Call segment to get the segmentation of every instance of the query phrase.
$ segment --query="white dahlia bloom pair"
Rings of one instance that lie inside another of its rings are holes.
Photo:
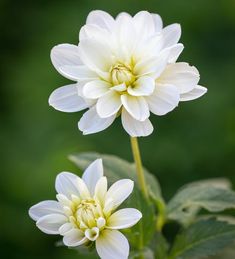
[[[115,19],[105,12],[101,11],[93,11],[88,15],[86,23],[79,32],[79,45],[63,44],[55,46],[51,52],[52,63],[63,76],[77,83],[58,88],[50,95],[49,104],[58,110],[66,112],[76,112],[88,108],[78,123],[79,129],[86,135],[104,130],[112,124],[116,117],[121,115],[122,125],[130,136],[146,136],[152,133],[153,127],[149,119],[150,112],[157,115],[163,115],[171,111],[178,105],[179,101],[187,101],[195,99],[203,95],[207,90],[203,87],[198,85],[199,79],[199,72],[195,67],[183,62],[175,63],[183,49],[183,45],[179,41],[181,34],[180,24],[172,24],[163,28],[162,20],[159,15],[141,11],[133,17],[126,13],[119,14]]]
[[[120,204],[129,196],[133,189],[133,181],[128,179],[123,179],[116,182],[107,190],[107,180],[103,173],[102,159],[96,159],[85,171],[81,178],[71,173],[65,172],[61,173],[57,176],[55,186],[57,193],[57,201],[51,200],[44,201],[37,204],[30,208],[29,214],[33,220],[35,220],[38,228],[45,233],[50,234],[59,234],[63,236],[63,243],[69,247],[76,247],[82,245],[87,245],[95,241],[96,245],[96,249],[99,255],[103,259],[127,259],[129,252],[129,245],[125,236],[118,230],[128,228],[136,224],[141,219],[142,215],[137,209],[129,208],[122,209],[115,211]]]

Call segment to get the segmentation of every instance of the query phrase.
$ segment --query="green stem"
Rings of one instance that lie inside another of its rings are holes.
[[[155,201],[157,209],[158,209],[158,213],[156,225],[156,228],[158,232],[161,232],[163,227],[166,222],[166,213],[165,209],[166,210],[164,201],[163,201],[159,199]]]
[[[138,180],[141,190],[146,198],[148,199],[149,197],[146,183],[144,174],[143,169],[140,153],[139,148],[138,141],[136,137],[132,137],[130,138],[131,142],[132,151],[136,167],[137,176]]]

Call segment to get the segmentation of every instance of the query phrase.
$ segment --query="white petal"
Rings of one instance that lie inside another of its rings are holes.
[[[79,177],[74,174],[67,172],[63,172],[59,174],[58,174],[56,178],[55,188],[56,188],[57,193],[62,194],[63,194],[68,198],[70,199],[72,194],[78,196],[80,196],[79,189],[78,190],[77,180]]]
[[[113,208],[115,208],[119,206],[131,193],[133,191],[134,183],[132,180],[127,179],[123,179],[116,182],[111,186],[106,194],[106,200],[107,202],[110,198],[112,200],[113,204]]]
[[[61,69],[62,72],[63,70],[63,74],[65,77],[75,81],[88,81],[98,79],[98,75],[94,72],[85,66],[83,65],[78,66],[64,65]]]
[[[102,28],[95,24],[85,24],[81,29],[79,33],[79,40],[82,41],[82,40],[92,38],[99,41],[106,41],[108,40],[109,32],[103,28]]]
[[[103,217],[99,217],[97,220],[97,226],[98,228],[102,228],[106,225],[106,221]]]
[[[172,24],[167,26],[162,30],[162,34],[164,39],[165,45],[164,43],[165,48],[173,45],[177,43],[178,43],[179,40],[181,35],[181,28],[180,24]]]
[[[97,81],[92,81],[87,83],[84,87],[83,90],[83,95],[87,98],[96,99],[100,97],[105,94],[109,90],[111,85],[108,83],[102,80],[95,80]]]
[[[68,222],[64,224],[59,228],[59,231],[60,235],[64,235],[63,236],[67,234],[67,233],[73,229],[73,225],[69,222]]]
[[[114,20],[112,16],[111,16],[106,12],[98,10],[96,10],[91,12],[90,12],[87,18],[86,23],[89,24],[94,24],[102,28],[106,29],[111,30],[114,25]]]
[[[149,119],[144,120],[146,121],[141,121],[135,120],[124,108],[122,111],[122,115],[121,120],[122,118],[122,124],[124,128],[129,135],[133,137],[137,137],[146,136],[150,135],[153,131],[153,127]]]
[[[114,91],[120,92],[125,91],[127,88],[125,83],[121,83],[123,84],[116,85],[110,88],[112,90],[116,90]]]
[[[147,96],[154,92],[155,86],[155,80],[153,78],[144,76],[145,77],[140,77],[134,84],[133,86],[129,86],[128,89],[127,88],[129,94],[135,96]]]
[[[168,62],[171,63],[175,63],[178,58],[182,52],[184,48],[184,45],[180,43],[179,43],[177,44],[176,44],[166,49],[166,51],[170,51],[169,57],[168,58]]]
[[[98,181],[103,175],[103,168],[102,159],[97,159],[89,165],[83,174],[82,178],[89,190],[91,195],[93,196],[95,191],[96,185]]]
[[[43,201],[38,203],[30,208],[29,210],[29,214],[32,219],[36,221],[40,218],[46,215],[51,214],[62,214],[63,216],[63,210],[59,202],[51,200],[46,200],[48,201]]]
[[[74,84],[70,84],[72,85],[68,85],[55,89],[52,93],[49,98],[49,105],[56,109],[57,110],[64,112],[76,112],[84,109],[87,108],[87,105],[83,98],[78,95],[78,93],[77,86]]]
[[[158,84],[157,83],[155,92],[150,96],[146,97],[149,107],[151,112],[157,115],[164,115],[169,112],[171,111],[178,105],[180,97],[179,92],[176,86],[170,85],[165,85]]]
[[[161,32],[161,31],[163,27],[163,23],[161,18],[160,15],[156,14],[152,14],[154,13],[151,14],[153,19],[155,28],[155,32],[157,33]]]
[[[192,91],[185,93],[180,95],[180,101],[188,101],[196,99],[200,97],[206,93],[207,92],[207,88],[197,85]]]
[[[93,229],[87,229],[85,230],[85,234],[86,238],[90,240],[90,241],[94,241],[98,238],[99,234],[99,228],[95,227],[91,228]]]
[[[122,209],[117,211],[109,217],[108,222],[107,220],[107,225],[109,229],[123,229],[131,227],[137,223],[142,217],[142,213],[139,210],[131,208],[125,208],[127,209]]]
[[[138,62],[134,68],[134,74],[141,76],[148,75],[154,78],[154,79],[158,77],[162,72],[165,68],[167,64],[170,53],[170,50],[164,50],[160,55],[156,57],[152,57],[149,59],[143,59],[142,61]]]
[[[125,94],[121,96],[121,100],[123,105],[130,115],[137,120],[142,121],[146,120],[149,116],[150,114],[148,105],[144,97],[138,96],[140,97],[130,96],[129,94]]]
[[[176,86],[178,89],[180,94],[182,94],[190,91],[198,84],[200,77],[198,70],[195,67],[191,66],[187,63],[179,62],[180,63],[176,63],[168,65],[157,81],[163,84],[167,84]]]
[[[116,230],[104,230],[97,240],[96,241],[96,249],[101,259],[127,259],[129,254],[129,245],[128,241],[124,235],[120,232]]]
[[[152,16],[149,12],[145,11],[140,11],[133,17],[133,21],[137,32],[143,37],[148,37],[154,34],[155,32],[155,24]]]
[[[79,129],[83,132],[84,135],[91,134],[101,131],[107,128],[112,124],[116,117],[115,113],[113,116],[112,116],[108,118],[100,118],[96,111],[96,107],[92,107],[85,113],[83,115],[78,124]]]
[[[96,108],[98,115],[102,118],[106,118],[116,114],[119,110],[122,104],[121,101],[120,95],[118,92],[111,90],[104,95],[98,99],[97,103]]]
[[[79,176],[77,179],[77,183],[80,196],[83,199],[90,199],[91,197],[91,195],[88,188],[83,180],[83,178],[82,180]]]
[[[76,80],[76,78],[74,78],[74,75],[69,73],[68,68],[69,67],[79,66],[83,65],[83,64],[79,56],[78,47],[78,46],[70,44],[61,44],[52,48],[51,53],[51,59],[54,66],[60,74],[61,74],[67,78],[72,80]]]
[[[101,177],[98,181],[95,187],[95,199],[98,199],[101,205],[103,206],[104,204],[105,197],[107,190],[107,178],[105,177]]]
[[[71,247],[75,247],[83,244],[87,241],[88,241],[86,237],[85,237],[83,232],[78,229],[73,229],[67,233],[66,234],[63,239],[63,242],[66,246]]]
[[[115,51],[118,51],[118,56],[119,58],[128,60],[130,58],[130,54],[134,48],[137,42],[136,39],[136,31],[134,27],[133,20],[131,16],[124,13],[121,14],[117,16],[115,30],[114,32],[116,37],[117,37],[116,42],[114,42],[116,48]]]
[[[59,202],[63,208],[63,210],[65,206],[67,207],[71,207],[72,203],[71,198],[69,198],[63,194],[59,193],[61,194],[57,194],[56,197]],[[71,195],[71,196],[72,197],[74,194]],[[77,195],[76,197],[78,197]]]
[[[109,46],[104,42],[100,42],[93,39],[86,39],[82,41],[81,41],[79,45],[79,53],[82,60],[91,70],[93,70],[101,75],[104,75],[101,73],[108,72],[110,68],[112,65],[112,54]]]
[[[67,222],[67,217],[63,215],[59,214],[51,214],[44,216],[39,219],[36,223],[37,227],[43,232],[47,234],[59,234],[59,229],[63,224]]]
[[[164,46],[164,42],[162,37],[161,34],[155,34],[151,36],[138,41],[138,43],[135,49],[135,53],[134,54],[136,61],[141,62],[142,62],[148,66],[149,60],[154,57],[158,57]]]

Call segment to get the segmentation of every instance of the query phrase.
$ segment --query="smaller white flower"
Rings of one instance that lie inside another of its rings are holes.
[[[35,220],[38,228],[45,233],[50,234],[59,234],[63,236],[63,243],[69,247],[75,247],[81,245],[85,245],[95,241],[96,243],[96,249],[99,255],[103,259],[123,259],[128,258],[129,252],[129,244],[127,238],[118,230],[128,228],[134,225],[140,220],[142,216],[141,212],[133,208],[126,208],[115,211],[120,204],[131,194],[134,184],[132,180],[127,179],[123,179],[116,182],[107,190],[107,179],[103,174],[103,167],[101,159],[97,159],[87,168],[81,178],[69,172],[62,172],[57,176],[55,186],[57,193],[57,201],[49,200],[41,202],[31,207],[29,211],[30,217]]]

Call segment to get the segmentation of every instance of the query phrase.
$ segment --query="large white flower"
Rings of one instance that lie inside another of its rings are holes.
[[[52,63],[59,72],[67,78],[75,81],[76,83],[58,88],[50,95],[49,104],[58,110],[66,112],[74,112],[88,108],[88,110],[82,117],[78,124],[79,129],[85,134],[89,134],[101,131],[110,126],[115,119],[120,115],[124,129],[132,136],[146,136],[152,133],[153,128],[149,118],[151,112],[157,115],[163,115],[174,109],[180,101],[187,101],[195,99],[203,95],[208,89],[198,85],[199,79],[199,72],[195,67],[183,62],[175,63],[183,49],[183,45],[179,41],[181,34],[180,24],[172,24],[163,28],[162,21],[159,15],[141,11],[133,17],[126,13],[121,13],[115,19],[105,12],[101,11],[92,11],[88,16],[86,23],[79,32],[79,45],[63,44],[55,46],[51,52]]]
[[[123,179],[116,182],[107,190],[107,180],[103,173],[102,159],[97,159],[87,168],[81,178],[71,173],[67,172],[60,173],[57,177],[55,186],[57,193],[57,201],[51,200],[44,201],[37,204],[30,208],[29,214],[36,222],[37,227],[46,234],[58,234],[62,235],[64,244],[69,247],[75,247],[81,245],[88,245],[95,240],[96,244],[96,249],[99,255],[103,259],[127,259],[129,252],[129,245],[125,236],[118,230],[128,228],[136,224],[141,219],[142,215],[137,209],[129,208],[122,209],[115,211],[120,204],[129,196],[133,189],[133,181],[128,179]]]

